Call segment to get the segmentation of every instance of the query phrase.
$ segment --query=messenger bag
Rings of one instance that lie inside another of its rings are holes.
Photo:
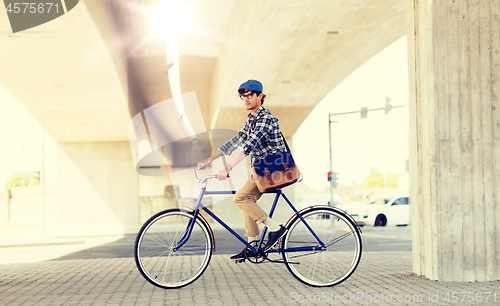
[[[253,177],[260,192],[263,193],[272,191],[286,187],[296,182],[300,178],[300,173],[285,139],[281,133],[286,147],[287,152],[280,152],[266,157],[253,163],[252,166]]]

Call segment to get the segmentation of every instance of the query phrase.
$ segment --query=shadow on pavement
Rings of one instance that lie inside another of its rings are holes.
[[[411,237],[411,229],[407,228],[403,229],[395,227],[381,228],[368,228],[364,227],[365,235],[362,234],[363,251],[388,251],[392,252],[403,251],[412,252]],[[95,247],[76,252],[57,258],[52,260],[96,259],[101,258],[134,258],[134,249],[136,234],[128,234],[123,238],[113,242]],[[235,254],[240,252],[245,247],[242,243],[225,229],[217,229],[213,230],[216,242],[216,250],[214,254]],[[235,231],[246,240],[245,231],[243,229]]]
[[[87,259],[110,258],[134,258],[134,249],[136,234],[128,234],[123,238],[113,242],[95,247],[72,253],[52,260],[64,260]],[[235,254],[240,252],[244,246],[240,241],[224,229],[220,229],[218,230],[214,230],[214,234],[216,241],[216,250],[214,254]],[[236,231],[245,238],[243,230]]]

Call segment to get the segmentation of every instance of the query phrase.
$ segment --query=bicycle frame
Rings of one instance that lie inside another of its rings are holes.
[[[188,240],[190,236],[199,213],[200,208],[204,210],[209,215],[251,250],[255,252],[260,252],[264,237],[267,231],[267,227],[264,228],[259,241],[256,247],[254,247],[232,229],[201,203],[202,200],[205,195],[214,195],[235,194],[237,191],[206,191],[206,185],[201,188],[201,191],[194,209],[194,217],[188,222],[186,230],[182,237],[179,240],[177,246],[173,248],[174,252],[181,248]],[[266,251],[265,253],[297,252],[306,251],[317,251],[326,250],[326,246],[311,228],[305,220],[288,199],[284,193],[279,188],[279,190],[268,192],[276,194],[269,215],[271,219],[280,196],[285,200],[294,212],[301,220],[318,242],[320,246],[299,247],[284,249],[274,249]]]

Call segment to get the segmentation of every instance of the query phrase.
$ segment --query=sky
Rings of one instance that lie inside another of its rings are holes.
[[[361,119],[359,113],[347,115],[331,116],[333,121],[331,129],[333,171],[338,173],[339,181],[344,185],[351,185],[354,181],[361,182],[369,175],[372,168],[381,173],[405,173],[405,162],[409,153],[409,108],[407,46],[406,35],[373,57],[348,76],[321,101],[305,120],[293,137],[293,153],[299,168],[304,175],[304,183],[315,190],[323,190],[328,187],[327,174],[330,168],[329,159],[328,114],[357,111],[364,107],[371,109],[385,107],[386,97],[390,97],[392,106],[403,105],[405,107],[395,108],[385,115],[385,110],[369,112],[367,118]]]

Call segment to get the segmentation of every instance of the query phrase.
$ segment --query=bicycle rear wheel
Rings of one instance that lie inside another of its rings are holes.
[[[310,286],[321,287],[333,286],[339,284],[348,278],[354,271],[358,265],[361,257],[362,245],[359,229],[345,213],[330,207],[313,207],[301,213],[306,222],[326,246],[325,250],[290,252],[283,252],[283,258],[288,269],[298,280]],[[320,246],[317,240],[299,217],[295,216],[288,226],[288,232],[283,239],[282,245],[283,249],[298,247]]]
[[[205,221],[201,218],[197,218],[192,231],[190,238],[182,247],[175,251],[173,249],[185,233],[187,228],[188,222],[193,219],[193,213],[187,211],[176,209],[171,209],[159,213],[150,218],[142,227],[137,236],[135,244],[135,258],[136,264],[141,274],[151,283],[156,286],[167,289],[170,288],[179,288],[190,284],[202,275],[209,263],[211,258],[213,246],[212,237]]]

